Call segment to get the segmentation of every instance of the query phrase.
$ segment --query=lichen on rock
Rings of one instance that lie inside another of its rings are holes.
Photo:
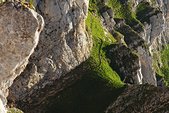
[[[152,85],[145,84],[143,85],[127,86],[123,93],[119,96],[115,102],[107,108],[106,113],[136,113],[140,112],[149,113],[149,112],[154,113],[163,113],[168,112],[168,105],[169,107],[168,101],[169,97],[168,92],[169,92],[168,88],[164,88],[152,86]]]
[[[168,32],[168,10],[167,1],[157,0],[159,1],[149,0],[49,0],[41,0],[36,3],[35,4],[37,12],[38,12],[45,18],[45,27],[42,33],[41,33],[39,42],[34,52],[31,56],[25,70],[21,74],[21,76],[17,77],[10,89],[10,95],[8,96],[9,104],[20,108],[25,112],[31,113],[46,112],[44,110],[51,112],[48,107],[54,106],[55,111],[62,109],[61,112],[68,111],[75,113],[79,110],[72,110],[67,103],[67,99],[74,102],[70,107],[78,105],[83,109],[86,107],[93,106],[91,101],[86,98],[95,96],[98,99],[93,102],[96,103],[100,100],[98,98],[103,96],[105,100],[102,104],[97,103],[101,106],[99,109],[85,110],[83,112],[94,112],[101,113],[105,110],[104,107],[110,103],[108,98],[112,98],[112,96],[114,89],[119,89],[124,86],[125,83],[130,84],[143,84],[147,83],[156,86],[157,84],[156,75],[162,72],[162,63],[159,54],[163,47],[163,45],[167,43]],[[82,103],[78,101],[78,98],[74,98],[75,94],[84,99]],[[89,105],[80,106],[83,102],[87,102]],[[83,95],[83,92],[90,92],[90,94]],[[65,102],[68,106],[64,106]],[[64,108],[70,108],[65,110]],[[105,91],[106,94],[102,93]],[[96,93],[97,92],[103,92],[101,93]]]
[[[24,101],[25,105],[22,105],[26,107],[36,104],[41,104],[45,98],[49,95],[53,95],[63,88],[62,85],[66,84],[60,81],[63,78],[70,78],[65,75],[89,57],[92,44],[92,40],[88,35],[86,31],[85,24],[85,20],[87,16],[88,4],[88,0],[48,0],[43,0],[38,3],[37,10],[45,19],[45,26],[43,32],[41,33],[39,42],[37,47],[31,57],[28,65],[23,73],[14,82],[14,83],[10,89],[10,93],[9,100],[13,100],[17,102],[21,101],[22,102]],[[55,84],[56,80],[58,83],[58,90],[47,88]],[[49,90],[48,92],[44,93],[45,90]]]
[[[1,97],[7,98],[8,94],[8,88],[12,85],[13,81],[25,68],[28,62],[28,60],[30,56],[33,52],[35,47],[36,47],[39,40],[39,35],[44,25],[43,18],[33,10],[27,8],[16,2],[5,2],[7,3],[3,3],[0,7],[0,52],[1,50],[0,57],[0,89],[2,92]],[[3,101],[5,106],[6,103]]]

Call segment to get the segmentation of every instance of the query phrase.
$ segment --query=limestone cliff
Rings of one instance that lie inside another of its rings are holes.
[[[139,85],[133,86],[129,86],[125,89],[124,93],[121,94],[114,103],[107,108],[106,113],[143,113],[167,113],[169,112],[168,107],[169,106],[168,101],[169,97],[168,92],[169,90],[164,88],[156,87],[147,84],[145,85],[137,86]]]
[[[162,49],[168,42],[168,34],[167,36],[168,30],[167,22],[168,18],[167,16],[168,8],[167,1],[160,1],[132,0],[118,1],[114,0],[116,1],[110,1],[98,2],[100,3],[97,3],[102,5],[102,7],[99,7],[102,18],[103,25],[103,27],[104,25],[120,44],[127,45],[125,46],[131,50],[128,50],[137,54],[139,59],[139,63],[133,64],[133,66],[127,67],[124,65],[129,65],[131,64],[125,61],[128,59],[124,53],[118,54],[113,55],[113,56],[119,58],[122,60],[114,62],[113,59],[111,61],[113,66],[112,68],[117,72],[125,82],[124,78],[132,78],[135,82],[132,83],[148,83],[157,86],[156,75],[160,73],[161,74],[160,68],[162,67],[162,63],[160,53]],[[126,70],[133,70],[129,72],[132,74],[127,74]],[[112,47],[111,51],[117,48],[118,47],[113,46]],[[120,36],[117,32],[121,33],[122,36]],[[130,55],[128,55],[128,57],[133,57]],[[112,21],[108,21],[109,18]],[[114,26],[115,27],[110,27],[110,26]],[[110,12],[112,12],[111,16]],[[117,51],[120,51],[120,47],[119,50]],[[138,68],[133,68],[136,67]]]
[[[39,40],[39,35],[42,29],[44,24],[43,19],[41,16],[34,11],[28,8],[23,6],[20,4],[16,2],[17,3],[7,2],[9,3],[5,3],[0,6],[0,52],[1,50],[0,57],[0,96],[0,100],[2,100],[3,104],[6,105],[6,98],[8,95],[8,88],[12,85],[13,81],[25,68],[28,62],[30,55],[34,52],[34,48],[36,47]]]
[[[8,17],[2,17],[2,25],[8,26],[0,28],[0,32],[7,37],[7,41],[2,40],[2,44],[8,44],[5,46],[3,45],[0,60],[2,72],[0,71],[3,80],[0,79],[2,94],[2,99],[7,96],[8,88],[11,84],[13,85],[9,88],[8,105],[17,107],[21,109],[26,113],[49,113],[53,112],[68,113],[103,113],[107,108],[108,113],[114,110],[118,112],[134,112],[129,108],[125,111],[121,105],[128,106],[134,105],[137,101],[133,99],[127,103],[128,95],[133,89],[132,97],[137,98],[138,93],[143,103],[143,107],[149,104],[147,110],[151,110],[158,111],[155,107],[159,108],[158,103],[154,106],[141,98],[148,94],[142,90],[156,92],[160,95],[163,95],[167,92],[159,93],[160,88],[153,88],[156,86],[167,86],[169,83],[169,64],[168,66],[169,54],[167,46],[169,41],[168,26],[169,25],[168,14],[169,2],[166,0],[35,0],[32,4],[25,2],[17,2],[11,3],[15,10],[11,10],[11,5],[2,5],[2,14]],[[40,16],[32,10],[25,8],[34,5],[36,10],[44,19],[45,23],[45,27],[40,35],[39,42],[37,41],[41,28],[43,22]],[[19,15],[23,20],[16,19],[14,15],[26,10],[35,13],[31,13]],[[157,101],[161,106],[165,108],[167,97],[162,99],[162,102]],[[119,96],[125,86],[124,84],[134,85],[125,89],[123,94]],[[24,19],[28,18],[23,15],[29,16],[32,14],[33,16],[26,24]],[[17,26],[19,22],[27,27],[21,30],[22,26]],[[144,111],[147,109],[138,109],[136,104],[135,111]],[[12,21],[3,21],[12,16]],[[25,40],[25,35],[33,40]],[[17,37],[16,40],[8,38],[13,36]],[[8,9],[10,12],[8,16],[5,12]],[[154,86],[144,85],[136,85],[139,84],[150,84]],[[123,96],[125,99],[126,103],[123,103]],[[151,102],[155,102],[153,96]],[[3,7],[8,7],[5,11]],[[7,69],[3,71],[3,66]],[[15,32],[12,28],[15,27]],[[125,95],[125,90],[128,94]]]
[[[48,95],[53,95],[58,92],[65,87],[65,83],[61,79],[69,80],[69,76],[64,76],[69,72],[81,63],[86,60],[89,56],[92,45],[92,40],[88,35],[85,28],[85,20],[87,16],[88,7],[89,1],[87,0],[49,0],[43,0],[38,3],[37,7],[37,11],[42,15],[45,21],[45,26],[40,36],[40,39],[37,47],[29,60],[29,63],[24,71],[14,82],[10,90],[9,100],[18,102],[22,102],[26,104],[25,106],[26,108],[30,105],[34,106],[42,103]],[[70,79],[76,79],[70,77]],[[53,87],[51,89],[48,87]],[[24,104],[22,105],[24,109]],[[55,90],[54,85],[56,88]]]

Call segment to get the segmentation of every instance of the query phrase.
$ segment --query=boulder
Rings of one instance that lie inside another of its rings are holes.
[[[139,60],[139,56],[131,51],[130,49],[125,46],[121,44],[114,44],[110,45],[105,48],[106,52],[106,57],[110,59],[110,67],[112,67],[112,69],[116,71],[120,76],[122,81],[126,82],[124,83],[137,84],[142,84],[142,81],[143,77],[141,72],[141,68]]]
[[[88,35],[86,31],[85,24],[85,20],[87,16],[88,6],[88,0],[47,0],[43,0],[38,3],[37,8],[38,12],[44,17],[45,21],[45,26],[40,38],[38,45],[31,57],[28,65],[25,70],[21,75],[21,76],[16,79],[10,89],[10,94],[8,98],[11,103],[14,99],[15,103],[24,110],[28,108],[34,108],[34,106],[40,105],[47,97],[55,94],[59,91],[64,89],[66,86],[72,84],[66,81],[70,80],[68,79],[74,80],[75,78],[71,76],[66,76],[66,74],[84,61],[89,57],[92,44],[92,40]]]
[[[5,99],[8,95],[8,88],[12,85],[13,81],[25,68],[28,62],[28,60],[30,56],[33,52],[39,40],[39,35],[44,25],[43,18],[33,10],[28,8],[29,7],[23,6],[17,2],[5,2],[7,3],[3,3],[0,7],[0,58],[0,89],[1,93],[0,94],[0,98],[5,106],[6,102]]]
[[[119,96],[115,102],[107,108],[106,113],[168,113],[169,111],[168,106],[169,108],[169,102],[168,104],[169,98],[169,92],[168,88],[165,88],[157,87],[150,85],[147,84],[143,85],[138,85],[130,86],[126,87],[126,88],[123,93]]]

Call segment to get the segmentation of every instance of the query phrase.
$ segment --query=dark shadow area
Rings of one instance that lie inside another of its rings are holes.
[[[98,77],[95,77],[87,75],[85,76],[84,76],[77,82],[71,86],[61,92],[56,96],[54,97],[50,97],[49,101],[51,102],[46,106],[46,112],[44,113],[104,113],[104,112],[109,105],[114,101],[123,90],[125,88],[117,89],[113,89],[102,79]]]

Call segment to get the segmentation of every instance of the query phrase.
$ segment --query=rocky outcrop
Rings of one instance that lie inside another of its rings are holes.
[[[144,41],[149,45],[147,46],[150,52],[150,58],[152,59],[152,63],[151,64],[153,63],[152,68],[153,66],[154,71],[158,71],[154,69],[157,69],[159,65],[160,68],[162,65],[160,56],[160,52],[162,49],[162,47],[168,42],[166,41],[167,37],[165,36],[164,36],[167,29],[166,24],[165,26],[165,22],[164,11],[163,13],[160,9],[153,7],[150,3],[143,1],[137,6],[137,19],[138,19],[143,23],[145,31]]]
[[[157,3],[163,13],[163,17],[164,21],[165,22],[163,26],[164,30],[162,36],[162,43],[168,43],[169,41],[169,28],[168,30],[169,24],[169,1],[165,0],[158,0],[158,2]]]
[[[111,57],[115,57],[120,59],[122,60],[120,62],[116,61],[118,63],[111,64],[109,64],[117,69],[113,68],[123,79],[128,76],[129,78],[132,77],[134,78],[130,78],[134,80],[134,82],[132,83],[141,84],[148,83],[153,85],[157,85],[156,81],[155,72],[152,67],[152,58],[150,52],[149,54],[149,49],[147,45],[149,44],[146,38],[146,33],[152,36],[156,35],[155,32],[157,30],[155,26],[161,27],[157,25],[156,25],[155,21],[152,19],[153,23],[152,21],[154,32],[153,29],[151,33],[145,30],[144,26],[142,25],[137,21],[133,19],[131,23],[131,20],[130,20],[118,18],[114,18],[113,6],[112,8],[111,8],[106,5],[106,3],[102,3],[104,4],[103,7],[100,8],[100,12],[103,19],[103,25],[115,38],[119,44],[124,45],[125,48],[128,49],[129,53],[137,53],[139,59],[133,61],[133,66],[129,63],[131,62],[126,62],[123,59],[126,53],[120,52],[118,51],[123,51],[123,49],[119,47],[115,47],[114,49],[117,48],[118,54],[113,54],[113,56]],[[128,7],[128,6],[130,2],[126,0],[126,2],[123,1],[119,1],[122,6],[120,7]],[[158,28],[158,33],[157,33],[159,36],[162,31],[161,29],[159,30]],[[125,68],[122,65],[124,64],[130,66]],[[126,70],[130,70],[130,74],[126,72]],[[111,59],[111,62],[114,62],[113,58],[112,58],[108,58]],[[111,53],[113,48],[108,53],[108,54]],[[138,67],[134,69],[130,67]],[[128,58],[132,59],[132,56],[128,55],[131,56]],[[160,24],[165,21],[160,20],[162,21]],[[143,14],[139,13],[137,13],[141,15]],[[146,14],[147,18],[149,17]],[[119,63],[121,62],[121,66]],[[120,12],[123,13],[125,12]]]
[[[153,85],[157,85],[156,82],[155,72],[152,67],[152,59],[148,49],[146,46],[147,44],[144,39],[141,35],[139,35],[144,33],[144,31],[137,32],[133,30],[133,28],[126,24],[124,20],[115,19],[116,22],[115,29],[121,33],[124,37],[124,40],[127,45],[127,48],[131,49],[129,51],[137,53],[138,57],[139,57],[139,61],[136,67],[138,68],[134,71],[132,71],[134,79],[132,79],[137,81],[134,82],[135,83],[139,83],[139,84],[143,83],[148,83]],[[141,73],[139,75],[137,74],[137,76],[141,76],[136,78],[138,78],[137,80],[136,79],[134,73],[139,73],[137,72]],[[123,61],[123,64],[125,64],[129,62]],[[123,73],[127,74],[124,76],[128,76],[128,74],[124,71]],[[141,81],[142,82],[136,82],[141,80],[139,79],[142,78]],[[120,54],[119,56],[116,57],[120,57]],[[127,69],[130,70],[130,69],[131,68]],[[119,51],[121,51],[120,49]],[[139,70],[141,71],[138,71]]]
[[[119,75],[121,76],[121,80],[125,82],[125,83],[136,84],[142,84],[143,78],[140,68],[139,58],[137,54],[136,53],[132,53],[132,51],[128,48],[125,46],[121,44],[113,44],[111,45],[106,47],[105,50],[106,48],[106,53],[107,55],[106,56],[110,59],[111,63],[110,61],[110,67],[111,65],[112,69],[116,70]]]
[[[25,68],[28,62],[28,60],[30,56],[33,52],[35,47],[36,47],[39,40],[39,35],[43,27],[44,23],[42,17],[33,10],[30,9],[16,2],[15,3],[10,2],[6,3],[5,3],[0,6],[0,52],[0,92],[1,90],[0,96],[1,94],[0,98],[5,106],[6,103],[5,99],[8,95],[8,88],[12,85],[13,81]]]
[[[43,0],[39,2],[37,8],[38,12],[44,17],[45,21],[45,27],[40,37],[39,43],[29,61],[29,63],[24,72],[14,82],[14,83],[10,89],[9,101],[15,101],[18,103],[22,102],[22,108],[24,109],[33,107],[33,106],[41,104],[45,98],[56,93],[61,90],[67,87],[63,85],[67,82],[63,82],[62,80],[75,79],[70,76],[64,76],[69,72],[89,57],[90,50],[92,45],[92,41],[88,36],[86,32],[85,25],[85,20],[87,15],[88,5],[88,0],[49,0]],[[52,87],[57,87],[57,90],[54,88],[49,89],[50,85]]]
[[[155,69],[153,68],[154,54],[160,52],[164,44],[167,43],[168,31],[168,2],[165,0],[158,0],[156,3],[151,0],[115,0],[117,2],[105,0],[90,0],[91,3],[87,20],[86,19],[88,9],[89,1],[85,0],[36,0],[35,6],[37,10],[44,18],[46,23],[45,28],[40,37],[40,40],[35,52],[30,56],[29,63],[23,73],[15,79],[14,83],[10,88],[10,95],[8,96],[9,104],[19,107],[27,113],[42,113],[46,106],[55,103],[54,97],[58,101],[57,105],[65,105],[59,101],[66,102],[67,98],[63,97],[67,94],[70,94],[70,98],[74,97],[74,92],[71,90],[82,89],[86,89],[82,87],[90,84],[88,81],[90,77],[95,76],[95,79],[91,79],[91,83],[95,85],[90,85],[87,91],[81,90],[77,90],[80,92],[87,92],[91,90],[94,91],[100,85],[99,91],[101,92],[107,89],[106,93],[113,94],[109,89],[108,85],[103,87],[101,80],[105,80],[104,82],[112,87],[120,88],[124,85],[122,81],[132,84],[145,84],[147,83],[155,86],[157,85]],[[126,90],[127,95],[130,88],[135,91],[137,88],[140,90],[131,96],[139,95],[138,92],[144,90],[148,92],[147,87],[139,88],[143,86],[135,86],[134,88],[130,87]],[[88,32],[92,37],[94,42],[90,57],[90,52],[92,44],[91,39],[86,32],[85,23],[85,19]],[[86,81],[79,84],[75,84],[78,79],[81,82],[86,77],[85,75],[89,76]],[[117,109],[113,107],[110,107],[107,112],[114,110],[120,111],[122,108]],[[77,70],[79,64],[83,65],[76,73],[71,73]],[[109,101],[101,103],[104,107],[109,104]],[[162,65],[160,61],[160,54],[157,61],[158,65]],[[143,109],[139,108],[139,110],[145,111],[149,108]],[[151,103],[148,103],[150,108],[155,109],[152,107]],[[164,85],[162,84],[159,79],[158,84]],[[99,80],[98,84],[94,80]],[[139,97],[140,98],[144,97],[144,94]],[[106,94],[100,94],[107,97]],[[118,78],[118,74],[122,79]],[[65,89],[69,89],[67,93]],[[147,104],[143,103],[143,107]],[[101,108],[102,113],[104,108]],[[143,91],[142,93],[148,94]],[[82,97],[86,98],[83,94]],[[98,94],[97,97],[101,97]],[[92,101],[88,101],[89,104]],[[128,106],[128,104],[124,105],[124,106]],[[88,108],[86,111],[89,112]],[[127,104],[127,98],[126,99],[125,98]]]
[[[168,108],[169,106],[169,102],[168,104],[169,98],[169,90],[166,88],[156,87],[146,84],[145,85],[141,85],[129,86],[123,91],[125,92],[121,94],[113,104],[109,106],[106,112],[107,113],[138,113],[142,112],[147,113],[165,113],[169,112]]]
[[[6,113],[5,103],[6,105],[6,103],[1,100],[3,99],[0,99],[0,106],[1,110],[0,108],[0,113]],[[4,98],[4,97],[3,96],[3,98]]]

